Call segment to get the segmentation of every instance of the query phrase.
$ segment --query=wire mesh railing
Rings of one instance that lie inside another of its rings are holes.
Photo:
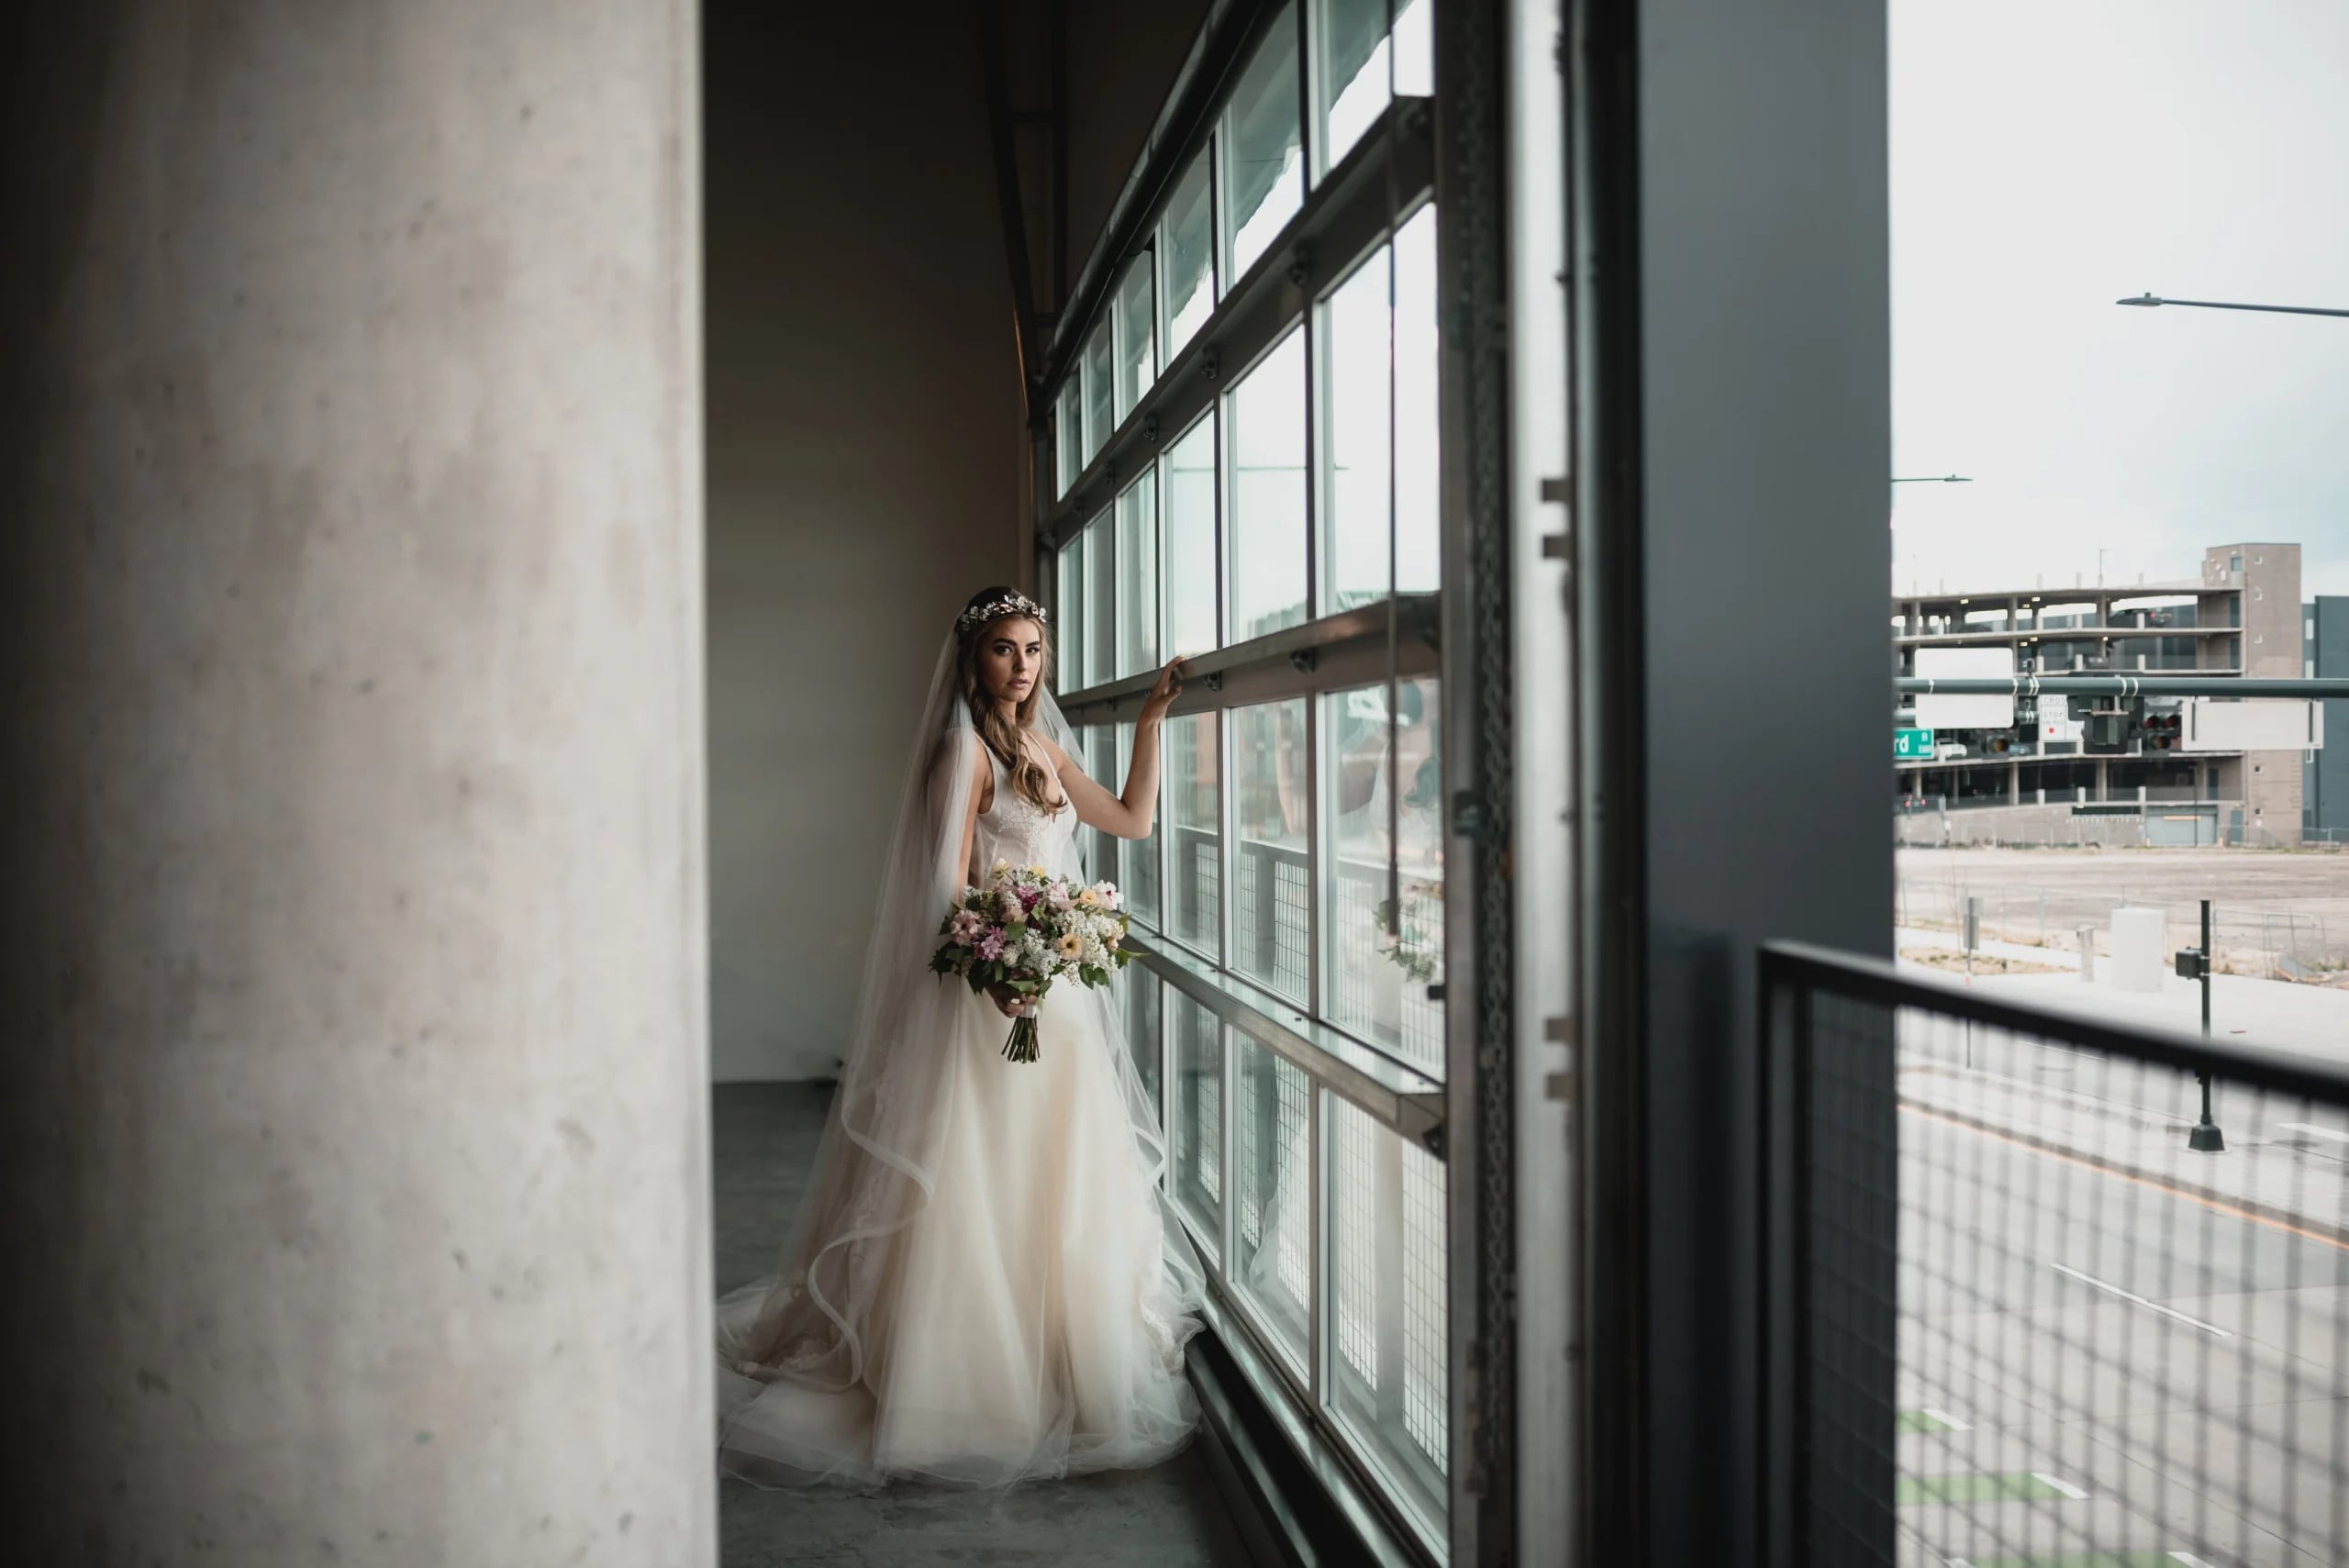
[[[1773,1088],[1765,1196],[1772,1440],[1765,1445],[1774,1562],[2109,1568],[2199,1563],[2210,1568],[2349,1562],[2349,1073],[2338,1063],[2037,1012],[1877,962],[1781,946],[1764,953],[1765,1063]],[[2207,1137],[2199,1073],[2210,1080]]]

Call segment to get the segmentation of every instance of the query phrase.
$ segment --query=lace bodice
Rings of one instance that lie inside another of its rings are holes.
[[[999,858],[1016,865],[1042,864],[1056,875],[1079,875],[1075,851],[1076,814],[1073,805],[1065,805],[1056,813],[1047,813],[1013,788],[1006,764],[988,751],[994,783],[993,797],[987,808],[979,814],[974,837],[972,871],[974,880]],[[1037,758],[1052,781],[1052,793],[1066,801],[1067,794],[1049,756],[1039,750]]]

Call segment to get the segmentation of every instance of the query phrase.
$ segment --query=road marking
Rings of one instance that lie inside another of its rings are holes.
[[[1983,1128],[1961,1117],[1943,1114],[1904,1099],[1898,1106],[1901,1110],[2046,1158],[2197,1204],[2210,1211],[2349,1252],[2349,1239],[2284,1221],[2213,1198],[2194,1190],[2139,1175]]]
[[[2349,1133],[2319,1125],[2299,1122],[2283,1122],[2277,1125],[2284,1129],[2304,1132],[2349,1144]]]
[[[1943,1429],[1954,1432],[1964,1432],[1972,1429],[1969,1424],[1936,1407],[1920,1406],[1920,1413],[1940,1423]]]
[[[2221,1338],[2232,1338],[2232,1331],[2157,1303],[2062,1263],[2051,1263],[2058,1272],[2101,1290]]]
[[[2211,1568],[2210,1564],[2192,1553],[2181,1551],[2173,1551],[2168,1555],[2175,1561],[2190,1568]]]
[[[2032,1472],[2032,1476],[2073,1500],[2085,1500],[2089,1495],[2087,1491],[2063,1479],[2046,1473]]]

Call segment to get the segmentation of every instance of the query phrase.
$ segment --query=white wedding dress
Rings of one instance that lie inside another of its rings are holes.
[[[1001,1053],[1010,1023],[988,1000],[927,969],[951,893],[1000,860],[1081,877],[1074,807],[1048,814],[1017,794],[996,759],[992,803],[977,817],[970,867],[938,864],[943,842],[958,850],[976,734],[934,685],[928,752],[902,813],[856,1039],[783,1271],[719,1302],[720,1459],[727,1472],[763,1485],[877,1485],[896,1477],[979,1486],[1157,1462],[1185,1444],[1197,1420],[1180,1355],[1199,1306],[1201,1273],[1157,1188],[1165,1153],[1119,1022],[1123,977],[1104,991],[1060,983],[1039,1008],[1040,1061],[1012,1064]],[[1066,733],[1047,696],[1044,729]]]

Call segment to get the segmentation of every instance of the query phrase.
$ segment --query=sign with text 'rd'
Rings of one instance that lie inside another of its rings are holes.
[[[1895,731],[1895,757],[1897,761],[1929,760],[1933,756],[1934,732],[1932,728],[1897,728]]]

